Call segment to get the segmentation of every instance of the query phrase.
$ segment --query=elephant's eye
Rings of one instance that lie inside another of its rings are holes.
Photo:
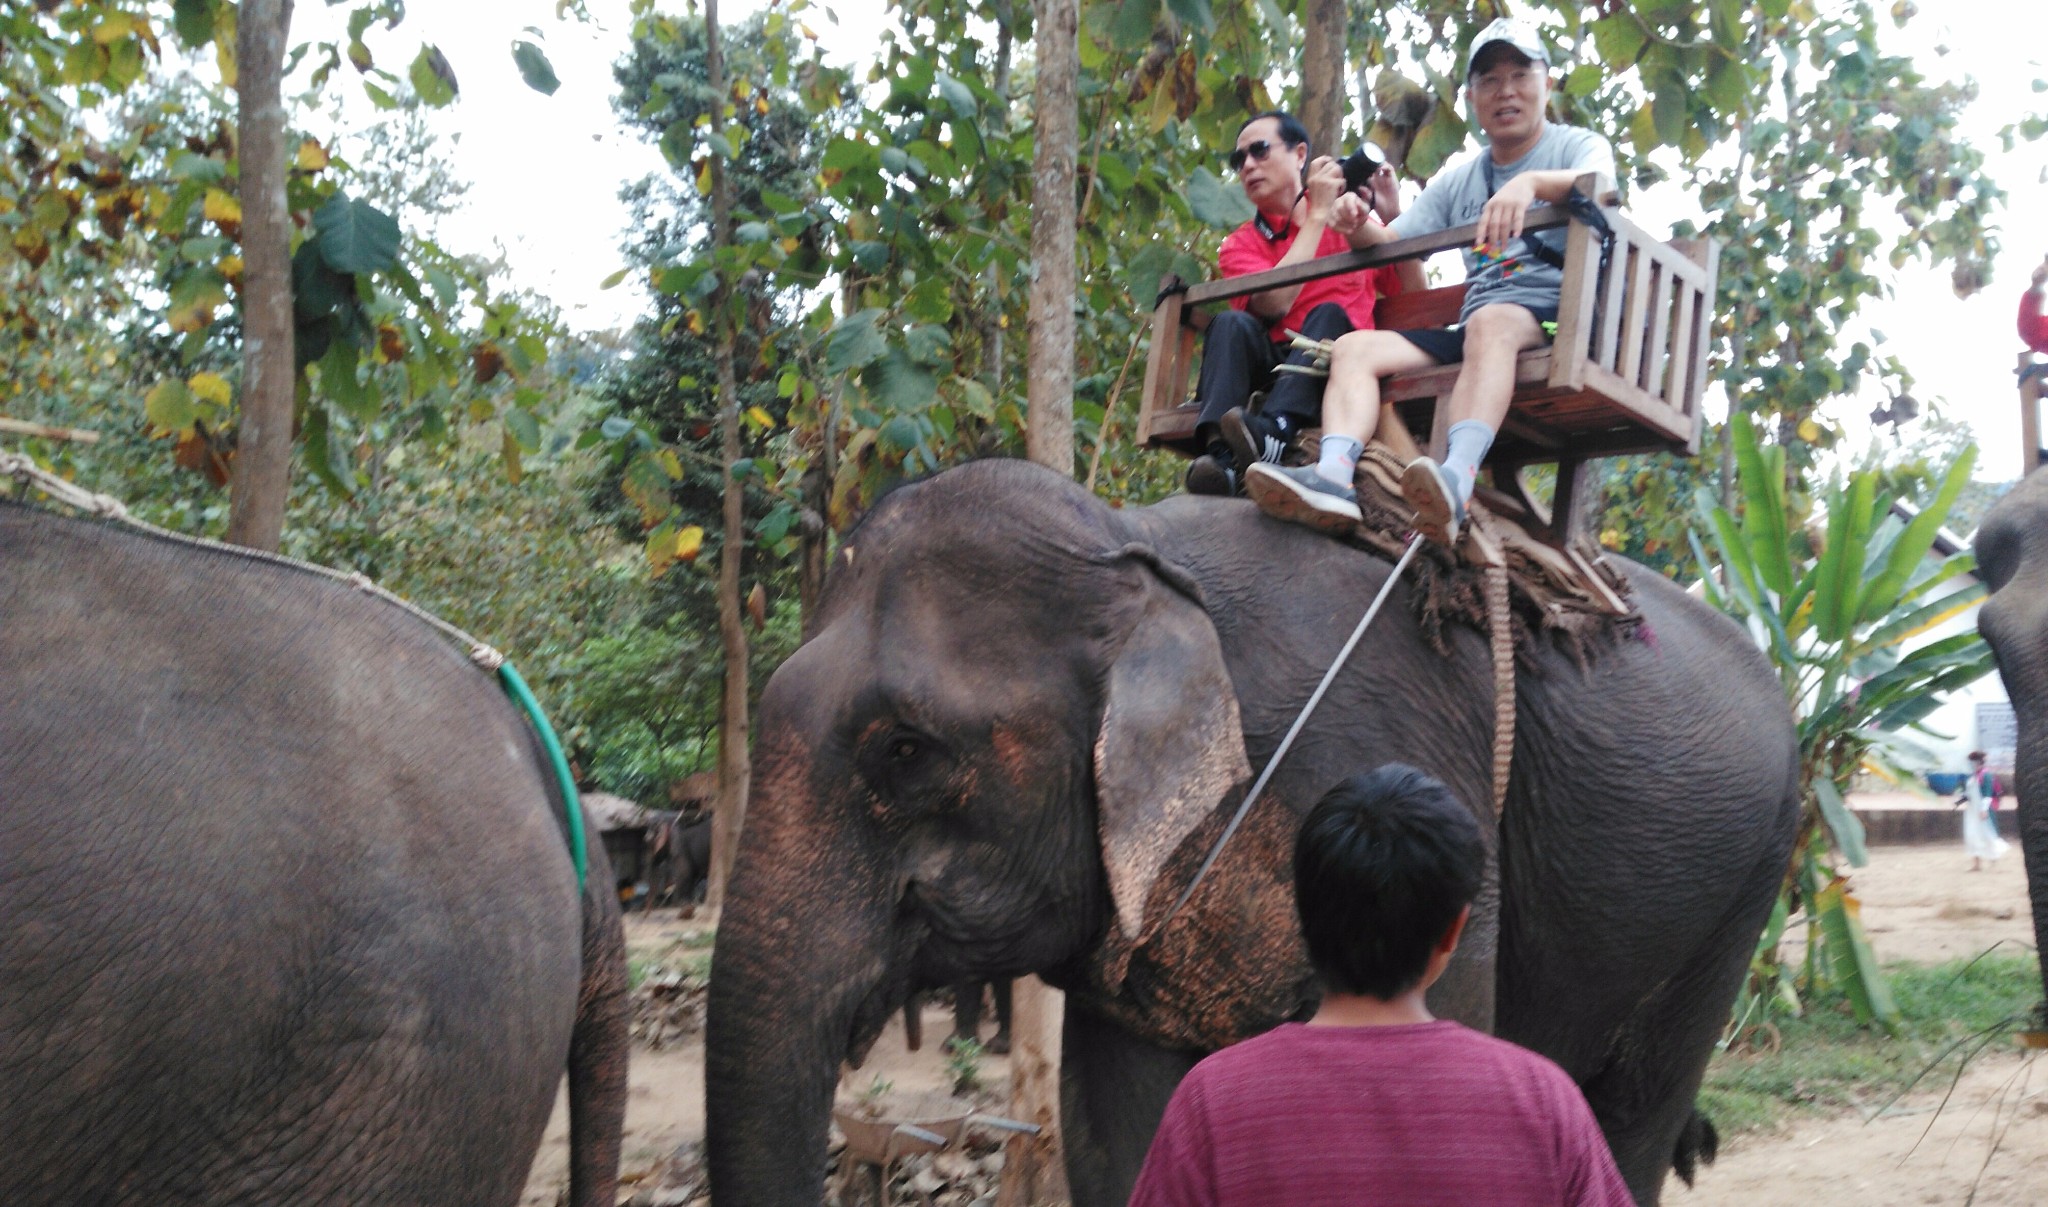
[[[899,735],[890,741],[887,751],[890,760],[899,764],[911,762],[923,752],[924,746],[917,738],[906,735]]]

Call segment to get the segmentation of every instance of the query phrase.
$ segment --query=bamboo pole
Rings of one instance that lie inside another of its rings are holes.
[[[102,436],[95,431],[58,427],[31,422],[0,417],[0,433],[15,434],[32,437],[60,440],[84,444],[96,444]]]

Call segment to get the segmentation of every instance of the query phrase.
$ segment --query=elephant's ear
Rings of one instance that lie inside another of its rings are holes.
[[[1110,671],[1103,719],[1094,750],[1099,836],[1114,906],[1123,935],[1135,941],[1143,931],[1145,904],[1164,865],[1190,833],[1250,777],[1236,697],[1213,623],[1198,605],[1148,572],[1143,607]]]

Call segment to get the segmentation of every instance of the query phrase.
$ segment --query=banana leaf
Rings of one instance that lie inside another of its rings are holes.
[[[1865,829],[1861,821],[1850,811],[1835,784],[1822,778],[1814,781],[1813,788],[1820,810],[1837,847],[1854,868],[1868,865]]]
[[[1837,877],[1819,892],[1811,903],[1822,941],[1822,957],[1829,980],[1844,992],[1859,1023],[1877,1023],[1890,1033],[1898,1033],[1900,1018],[1860,919],[1860,903],[1848,889],[1847,880]]]
[[[1965,447],[1946,475],[1934,499],[1907,526],[1893,548],[1885,571],[1869,583],[1861,602],[1858,618],[1867,622],[1886,615],[1898,604],[1900,595],[1914,572],[1932,548],[1942,526],[1967,482],[1978,451],[1974,444]]]
[[[1745,502],[1742,530],[1750,557],[1757,564],[1763,584],[1782,597],[1792,590],[1793,577],[1788,551],[1788,523],[1782,464],[1782,449],[1760,450],[1752,418],[1746,412],[1731,416],[1730,434]],[[1774,460],[1768,452],[1779,454]]]

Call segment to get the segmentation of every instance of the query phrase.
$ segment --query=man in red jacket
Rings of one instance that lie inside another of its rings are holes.
[[[1634,1205],[1582,1092],[1557,1064],[1510,1043],[1431,1016],[1423,995],[1448,967],[1483,874],[1483,837],[1473,816],[1442,783],[1411,767],[1390,764],[1339,783],[1306,817],[1297,840],[1293,870],[1301,932],[1325,994],[1316,1014],[1213,1054],[1191,1069],[1170,1100],[1134,1190],[1131,1207],[1618,1207]]]
[[[1234,494],[1251,463],[1277,462],[1302,429],[1320,422],[1323,379],[1279,370],[1281,364],[1308,365],[1311,355],[1292,351],[1289,330],[1321,341],[1371,327],[1375,297],[1423,286],[1420,266],[1411,260],[1399,266],[1346,273],[1231,300],[1231,309],[1216,314],[1207,329],[1196,396],[1202,405],[1196,436],[1204,450],[1187,472],[1187,488],[1195,494]],[[1383,165],[1367,189],[1347,193],[1342,169],[1328,155],[1311,160],[1308,132],[1294,116],[1276,110],[1246,121],[1227,160],[1256,211],[1253,219],[1227,235],[1217,257],[1222,277],[1238,277],[1345,252],[1362,243],[1370,211],[1386,221],[1401,213],[1398,191],[1391,169]],[[1248,409],[1251,394],[1269,390],[1257,414]]]
[[[2018,328],[2020,337],[2034,352],[2048,355],[2048,313],[2044,313],[2044,295],[2048,295],[2048,258],[2034,270],[2030,287],[2021,297],[2018,315]]]

